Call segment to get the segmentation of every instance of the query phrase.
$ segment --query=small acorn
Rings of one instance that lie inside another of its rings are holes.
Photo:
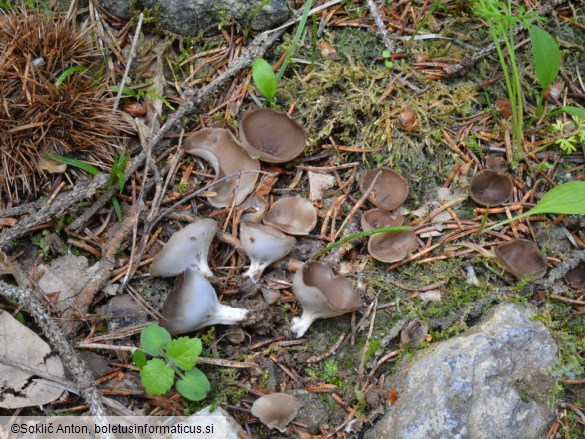
[[[509,99],[505,98],[500,98],[495,101],[495,106],[496,108],[500,113],[503,119],[507,119],[511,117],[512,113],[511,103],[510,103]]]
[[[399,112],[398,121],[400,126],[403,130],[407,132],[411,132],[416,129],[418,125],[418,121],[416,115],[412,110],[404,109]]]

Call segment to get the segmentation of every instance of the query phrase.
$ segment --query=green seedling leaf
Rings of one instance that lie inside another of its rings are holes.
[[[57,79],[55,85],[58,87],[70,76],[76,72],[82,72],[88,69],[86,68],[88,67],[81,66],[77,65],[79,66],[73,66],[67,69],[60,74]]]
[[[482,233],[489,231],[512,222],[532,215],[549,213],[556,214],[585,214],[585,181],[574,181],[559,185],[547,192],[533,208],[522,214],[500,222],[485,229]]]
[[[171,335],[167,330],[155,324],[150,324],[143,329],[141,333],[141,343],[145,352],[153,356],[158,356],[163,349],[168,345],[171,340]]]
[[[138,349],[133,352],[132,357],[133,362],[135,363],[137,367],[141,369],[146,365],[147,361],[146,355],[144,351],[140,349]]]
[[[561,61],[561,54],[557,42],[549,33],[537,26],[532,25],[528,28],[532,46],[532,51],[536,75],[541,86],[544,90],[553,83],[559,72]]]
[[[210,385],[206,376],[199,370],[195,368],[190,370],[185,373],[185,378],[178,381],[177,380],[176,387],[180,394],[186,398],[193,401],[199,401],[205,398],[210,389]]]
[[[585,118],[585,109],[583,108],[576,107],[572,106],[567,106],[560,109],[559,110],[559,111],[564,112],[572,116],[576,117]]]
[[[83,170],[89,173],[94,176],[99,175],[99,170],[91,165],[73,158],[65,157],[57,154],[45,153],[43,155],[50,159],[66,164],[66,165],[75,167]]]
[[[112,197],[110,200],[116,214],[117,220],[118,222],[122,222],[123,218],[122,210],[119,201],[116,197]]]
[[[126,86],[125,85],[122,89],[122,95],[126,97],[132,97],[138,100],[140,97],[138,93],[134,90]],[[120,89],[120,87],[116,85],[110,85],[109,88],[113,93],[117,93]]]
[[[181,337],[171,341],[166,348],[166,352],[170,359],[174,360],[177,366],[184,370],[188,370],[193,369],[202,350],[202,344],[200,339],[197,338]]]
[[[163,395],[171,389],[174,379],[174,373],[173,369],[165,364],[164,360],[157,358],[148,361],[144,367],[141,370],[140,374],[142,383],[147,393],[153,395]]]
[[[262,58],[259,58],[254,61],[252,68],[252,76],[255,84],[258,89],[268,100],[271,104],[273,102],[277,86],[277,80],[272,68],[268,62]]]

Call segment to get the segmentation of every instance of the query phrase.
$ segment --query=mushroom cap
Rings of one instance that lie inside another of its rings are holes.
[[[376,234],[371,236],[368,241],[368,251],[370,255],[379,261],[387,263],[391,263],[401,261],[407,257],[418,248],[418,243],[416,235],[411,229],[407,231],[386,232]]]
[[[568,271],[565,276],[565,281],[571,285],[572,287],[577,289],[585,287],[585,261],[582,261],[574,268]]]
[[[417,318],[415,318],[401,331],[400,335],[401,345],[408,345],[413,347],[417,347],[421,345],[425,339],[428,332],[428,325],[423,321]]]
[[[308,200],[297,196],[293,197],[282,198],[273,203],[263,219],[264,224],[274,227],[290,235],[305,235],[310,233],[315,227],[317,223],[317,212],[312,203]]]
[[[477,203],[484,206],[495,206],[500,205],[508,201],[512,197],[513,183],[510,175],[494,171],[495,170],[485,169],[475,174],[471,180],[469,190],[471,198]]]
[[[232,134],[227,129],[213,128],[205,128],[185,138],[185,151],[209,162],[215,171],[214,182],[226,176],[243,171],[257,171],[261,169],[258,161],[251,158]],[[208,196],[209,203],[215,207],[220,208],[229,206],[233,201],[237,205],[241,204],[244,200],[253,190],[258,177],[258,172],[249,172],[228,179],[212,187],[215,196]],[[235,195],[235,200],[231,197]]]
[[[240,135],[244,149],[252,156],[258,156],[261,161],[272,163],[284,163],[296,158],[305,149],[307,137],[304,128],[285,113],[270,109],[260,108],[246,112],[240,124]]]
[[[383,167],[367,171],[362,176],[359,183],[362,193],[366,192],[379,172],[381,173],[376,182],[372,190],[367,197],[370,202],[380,209],[389,210],[397,209],[407,198],[409,190],[409,184],[401,175],[389,168]]]
[[[498,155],[492,154],[486,156],[485,161],[486,168],[496,172],[505,173],[508,169],[508,164],[505,158]]]
[[[547,268],[547,261],[534,242],[523,239],[515,239],[502,244],[496,248],[495,253],[498,260],[503,264],[507,271],[511,273],[518,279],[522,279],[530,275],[534,280],[542,277],[546,274]]]
[[[210,276],[212,274],[207,264],[207,256],[210,245],[215,235],[217,228],[217,224],[215,220],[207,218],[200,218],[176,232],[171,237],[154,259],[150,267],[150,274],[154,276],[161,276],[165,277],[176,276],[180,274],[188,268],[199,270],[203,275]]]
[[[173,334],[180,334],[190,332],[206,326],[217,324],[236,324],[245,318],[249,310],[230,307],[219,303],[215,290],[208,280],[196,271],[188,269],[176,278],[174,287],[167,297],[162,309],[162,318],[159,324]]]
[[[296,417],[301,404],[298,399],[290,395],[283,393],[272,393],[259,398],[252,404],[251,413],[255,416],[259,418],[261,422],[271,428],[276,428],[282,432],[284,432],[288,424]]]
[[[380,228],[401,226],[403,223],[403,219],[402,215],[396,214],[391,214],[382,209],[375,208],[363,212],[361,218],[361,226],[363,231],[368,231]]]
[[[320,316],[316,318],[327,317],[331,317],[358,310],[361,306],[361,302],[359,297],[346,277],[339,275],[335,275],[332,269],[327,265],[322,262],[311,261],[304,264],[295,274],[293,278],[293,289],[305,312],[309,309],[314,313]]]

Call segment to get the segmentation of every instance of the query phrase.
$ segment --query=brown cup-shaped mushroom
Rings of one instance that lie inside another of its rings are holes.
[[[207,218],[200,218],[194,222],[175,232],[154,259],[150,267],[150,274],[154,276],[170,277],[179,275],[188,268],[198,271],[206,277],[212,277],[213,275],[208,265],[207,258],[210,245],[215,235],[217,228],[217,224],[215,220]]]
[[[585,287],[585,261],[579,263],[576,267],[568,271],[564,277],[566,282],[570,284],[573,288],[578,289]]]
[[[471,180],[469,189],[471,198],[477,203],[484,206],[496,206],[506,202],[512,197],[513,183],[510,175],[497,172],[492,170],[487,169],[479,172],[474,175]]]
[[[286,426],[296,417],[301,404],[295,397],[284,393],[272,393],[258,398],[253,404],[251,410],[252,414],[260,419],[261,422],[271,428],[275,428],[282,432],[286,431]]]
[[[519,280],[531,275],[534,280],[542,277],[546,274],[547,268],[547,264],[546,259],[534,242],[523,239],[515,239],[502,244],[496,248],[495,253],[498,260],[503,264],[507,271],[513,274]]]
[[[258,281],[265,268],[274,262],[283,258],[290,252],[296,243],[296,239],[283,233],[279,230],[273,227],[251,222],[242,222],[240,225],[240,238],[243,246],[250,260],[250,266],[244,276],[249,278],[255,283]]]
[[[415,232],[409,229],[408,231],[386,232],[373,235],[368,239],[368,251],[370,255],[379,261],[387,263],[391,263],[400,261],[406,258],[418,248],[418,243]]]
[[[184,273],[177,277],[173,289],[169,294],[162,308],[162,317],[160,324],[173,334],[180,334],[190,332],[203,327],[218,324],[230,325],[238,323],[245,318],[250,310],[230,307],[219,303],[216,293],[212,285],[199,273],[188,268]]]
[[[236,139],[228,130],[216,128],[205,128],[185,138],[185,151],[209,162],[214,169],[216,174],[214,181],[233,174],[244,171],[260,171],[260,163],[249,156]],[[258,172],[247,172],[240,175],[236,175],[212,187],[213,196],[207,197],[210,204],[217,208],[226,207],[232,204],[237,205],[241,204],[244,200],[253,190],[258,177]]]
[[[291,328],[297,338],[303,336],[315,319],[333,317],[358,310],[361,306],[360,298],[353,288],[348,279],[340,275],[335,275],[329,265],[313,261],[304,264],[295,274],[293,278],[293,291],[304,309],[301,318],[296,317],[292,320],[293,324]]]
[[[397,208],[406,200],[409,190],[409,184],[401,175],[389,168],[378,168],[370,170],[363,174],[360,180],[360,190],[364,193],[367,191],[378,174],[380,174],[368,196],[368,200],[378,208],[386,210],[392,210]]]
[[[361,220],[361,226],[363,231],[368,231],[380,228],[401,226],[403,223],[403,219],[402,215],[396,214],[390,214],[386,211],[381,209],[371,209],[362,213]]]
[[[264,224],[274,227],[290,235],[307,235],[313,230],[317,223],[317,212],[314,206],[309,200],[299,197],[287,197],[274,202],[266,214],[263,219]]]
[[[428,325],[420,319],[415,318],[401,331],[400,335],[401,345],[408,345],[412,347],[417,347],[421,345],[425,339],[428,332]]]
[[[246,112],[240,124],[240,136],[242,140],[242,145],[252,157],[258,156],[261,161],[273,163],[283,163],[292,160],[302,153],[306,145],[306,132],[299,124],[285,113],[274,110],[261,108]]]

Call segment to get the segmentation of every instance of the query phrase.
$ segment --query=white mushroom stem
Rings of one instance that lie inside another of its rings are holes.
[[[250,259],[250,265],[247,271],[242,275],[245,277],[250,279],[253,283],[257,283],[261,276],[263,272],[273,261],[263,261],[255,259]]]
[[[300,317],[295,317],[292,319],[292,323],[291,330],[295,333],[296,339],[302,337],[310,327],[314,321],[321,317],[312,313],[308,312],[304,312]]]

